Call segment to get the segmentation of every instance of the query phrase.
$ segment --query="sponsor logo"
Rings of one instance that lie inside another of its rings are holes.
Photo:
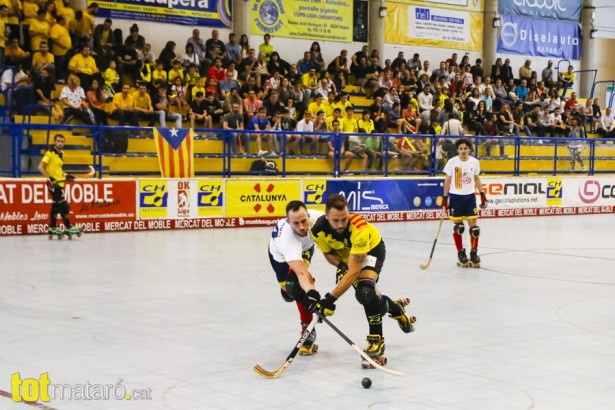
[[[599,181],[595,180],[586,180],[579,188],[579,197],[582,202],[586,204],[591,204],[595,202],[600,198],[605,199],[611,199],[615,198],[615,185],[607,184],[601,185]]]
[[[167,207],[168,193],[168,188],[166,182],[161,183],[149,183],[141,184],[140,188],[139,199],[139,204],[141,208],[152,208]]]
[[[383,199],[375,195],[375,190],[362,189],[362,183],[357,181],[357,188],[354,190],[346,192],[340,190],[339,194],[345,197],[349,205],[350,211],[367,211],[388,210],[389,206]]]
[[[208,183],[204,183],[199,186],[198,190],[197,199],[199,207],[217,207],[222,206],[223,202],[223,198],[224,194],[222,190],[222,183],[216,183],[212,184]]]
[[[190,183],[187,181],[177,181],[177,217],[190,217]]]
[[[307,205],[319,205],[323,204],[327,185],[325,180],[322,181],[314,182],[307,181],[304,190],[304,203]]]
[[[256,11],[258,15],[255,22],[258,28],[265,33],[273,33],[277,31],[281,28],[282,24],[280,17],[285,14],[285,11],[281,0],[256,0],[253,6],[253,11]]]

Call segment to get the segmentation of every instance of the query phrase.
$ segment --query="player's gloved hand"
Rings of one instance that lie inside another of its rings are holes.
[[[310,312],[313,312],[317,310],[317,307],[321,298],[319,292],[314,289],[311,289],[305,294],[302,300],[302,303],[305,309]]]
[[[445,212],[448,212],[448,196],[444,196],[443,195],[441,204]]]
[[[329,316],[333,315],[336,308],[335,301],[338,299],[329,293],[327,293],[324,298],[320,300],[316,308],[321,314],[325,316]]]
[[[69,182],[73,182],[76,179],[74,175],[70,174],[67,174],[65,177],[65,181]]]
[[[487,207],[487,200],[486,196],[484,192],[481,192],[480,195],[481,201],[480,205],[479,205],[481,209],[486,209]]]
[[[341,280],[348,270],[348,266],[346,263],[342,262],[341,262],[337,264],[336,279],[336,284]]]

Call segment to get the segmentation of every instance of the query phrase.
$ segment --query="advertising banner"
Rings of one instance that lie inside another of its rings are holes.
[[[499,36],[497,50],[498,52],[531,56],[550,57],[579,60],[581,54],[582,36],[581,29],[578,23],[550,21],[502,15],[502,25]]]
[[[71,207],[71,222],[89,231],[103,231],[103,224],[125,224],[135,220],[136,214],[135,181],[91,180],[81,180],[66,184],[65,191],[65,196]],[[8,180],[0,180],[0,235],[33,234],[44,234],[47,230],[52,201],[45,180]]]
[[[550,20],[554,20],[578,22],[581,20],[581,16],[583,0],[499,0],[498,5],[498,11],[500,14],[520,16]]]
[[[136,20],[192,26],[231,27],[231,0],[125,0],[103,1],[87,0],[88,4],[96,2],[100,8],[97,18],[104,18]]]
[[[168,214],[169,188],[167,180],[157,179],[151,180],[139,180],[138,188],[139,206],[139,218],[142,219],[153,218],[157,219],[162,218],[166,218]]]
[[[422,6],[443,8],[456,9],[464,9],[470,11],[483,12],[484,8],[484,0],[395,0],[394,3],[409,4],[417,6]],[[391,3],[386,1],[385,5],[388,9]],[[491,1],[493,0],[486,0]]]
[[[611,206],[615,205],[615,178],[611,177],[595,177],[580,178],[572,178],[566,179],[564,187],[566,196],[566,206]]]
[[[332,194],[340,194],[346,197],[351,212],[374,212],[407,211],[421,209],[439,209],[437,198],[442,196],[443,188],[443,179],[439,178],[421,179],[346,180],[332,179],[323,184],[311,182],[305,185],[304,200],[308,207],[323,210],[328,196]],[[320,187],[324,185],[324,192]],[[318,206],[323,203],[322,209]]]
[[[250,16],[251,24],[250,29],[253,34],[263,34],[268,33],[272,35],[281,37],[341,42],[353,42],[353,0],[297,0],[293,1],[273,0],[251,0]]]
[[[289,201],[301,198],[301,180],[295,180],[276,179],[268,180],[258,180],[230,180],[226,181],[225,198],[226,212],[225,216],[230,217],[279,217],[284,216],[286,206]]]
[[[481,12],[472,12],[462,9],[450,9],[429,7],[392,3],[387,3],[388,11],[386,19],[385,42],[390,43],[453,49],[478,51],[482,50],[483,32],[483,18]]]

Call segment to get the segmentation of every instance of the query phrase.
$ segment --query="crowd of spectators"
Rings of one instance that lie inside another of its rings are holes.
[[[0,57],[4,64],[17,67],[2,79],[3,88],[21,72],[20,81],[33,81],[39,103],[49,105],[52,113],[59,121],[68,122],[75,118],[89,124],[107,124],[109,117],[122,125],[138,125],[139,121],[166,126],[168,121],[180,128],[186,121],[194,128],[207,129],[220,128],[286,132],[284,145],[279,133],[255,133],[257,155],[278,155],[285,144],[289,154],[339,153],[348,170],[353,159],[360,159],[365,169],[377,163],[382,168],[384,156],[398,160],[400,169],[414,169],[425,165],[429,146],[421,134],[458,136],[470,133],[495,137],[485,140],[488,156],[493,145],[499,145],[499,154],[504,155],[506,140],[498,136],[534,136],[532,143],[543,144],[543,137],[568,136],[573,128],[579,133],[573,122],[576,117],[582,129],[613,138],[615,133],[611,110],[607,108],[603,114],[598,100],[579,102],[575,93],[566,92],[575,84],[574,67],[558,73],[550,60],[545,68],[536,70],[528,58],[515,74],[509,59],[498,58],[488,73],[480,58],[471,63],[467,54],[458,61],[457,52],[445,60],[433,64],[416,53],[407,59],[401,50],[394,59],[382,58],[378,50],[369,51],[367,46],[351,54],[344,50],[330,62],[324,60],[319,43],[315,41],[297,62],[286,61],[266,33],[260,45],[250,45],[247,35],[230,34],[226,42],[220,39],[218,30],[212,30],[210,38],[204,40],[198,28],[181,45],[169,40],[157,56],[135,23],[125,38],[114,28],[111,18],[95,26],[98,4],[92,3],[83,10],[73,11],[68,0],[41,2],[25,0],[19,8],[16,1],[1,6],[7,43]],[[344,90],[347,84],[358,86],[371,101],[367,108],[357,113]],[[250,137],[244,134],[232,142],[235,153],[249,153]],[[336,147],[324,133],[338,131],[349,134],[340,148]],[[438,142],[437,156],[442,162],[446,157],[446,137]],[[65,84],[59,96],[54,95],[54,81]],[[390,133],[390,138],[370,137],[370,133]],[[63,110],[54,109],[52,102],[57,99],[63,103]]]

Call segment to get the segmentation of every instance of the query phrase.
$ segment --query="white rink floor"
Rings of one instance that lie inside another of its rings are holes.
[[[295,305],[283,303],[266,252],[270,228],[93,234],[71,241],[50,241],[45,237],[0,237],[3,265],[0,290],[0,410],[162,409],[436,409],[440,410],[463,409],[575,409],[610,410],[615,408],[615,247],[612,241],[615,224],[613,215],[481,219],[483,269],[457,269],[450,222],[445,222],[431,267],[423,272],[417,266],[427,261],[438,222],[379,223],[388,251],[379,288],[392,297],[409,296],[412,301],[410,312],[418,317],[414,334],[403,334],[392,319],[383,319],[389,367],[405,373],[401,378],[375,370],[362,370],[358,354],[325,324],[317,326],[320,351],[313,357],[299,357],[279,380],[265,380],[251,370],[256,363],[273,370],[282,363],[300,335]],[[120,378],[127,389],[151,389],[152,400],[56,401],[35,406],[11,401],[11,375],[18,372],[24,380],[48,372],[52,384],[115,384]],[[332,322],[363,348],[367,329],[363,312],[350,291],[340,301]],[[312,270],[323,295],[334,285],[334,271],[317,252]],[[361,378],[368,376],[374,381],[371,390],[362,389]]]

